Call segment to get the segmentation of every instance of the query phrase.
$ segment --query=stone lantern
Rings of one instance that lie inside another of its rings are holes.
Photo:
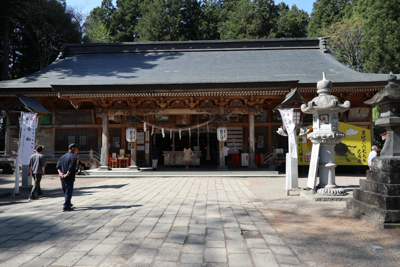
[[[345,133],[339,132],[339,118],[338,114],[347,111],[350,107],[350,102],[346,101],[342,105],[336,96],[331,95],[332,89],[331,81],[325,79],[325,73],[323,73],[323,79],[317,83],[317,89],[318,96],[316,97],[306,105],[304,103],[301,107],[302,112],[313,115],[313,131],[306,136],[314,144],[320,144],[319,157],[319,163],[318,168],[320,180],[318,187],[325,189],[318,190],[318,193],[336,194],[331,189],[337,187],[335,183],[335,167],[336,169],[334,146],[339,143],[345,137]]]
[[[360,179],[360,189],[353,189],[353,199],[349,199],[347,203],[348,211],[357,217],[360,217],[383,228],[396,228],[400,227],[400,148],[399,144],[400,140],[400,87],[396,82],[396,75],[390,74],[388,80],[388,85],[381,91],[375,94],[373,98],[363,103],[374,106],[380,106],[381,112],[381,118],[376,121],[375,124],[385,127],[387,131],[387,135],[385,143],[379,157],[375,157],[372,161],[371,166],[371,170],[367,170],[366,179]]]

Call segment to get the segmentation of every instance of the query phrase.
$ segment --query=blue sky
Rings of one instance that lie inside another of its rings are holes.
[[[83,9],[83,13],[87,13],[88,14],[92,9],[101,5],[102,0],[66,0],[68,6],[77,7],[82,7]],[[291,7],[294,3],[299,9],[302,9],[306,11],[310,14],[312,11],[313,4],[316,0],[285,0],[283,1],[279,0],[275,0],[275,4],[277,4],[281,2],[284,2]],[[116,1],[114,0],[113,0],[114,6]]]

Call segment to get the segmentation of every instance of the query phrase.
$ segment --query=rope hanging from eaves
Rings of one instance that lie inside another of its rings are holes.
[[[141,122],[144,124],[144,128],[145,130],[147,125],[154,127],[152,128],[157,128],[162,130],[163,133],[164,131],[164,129],[170,131],[170,133],[174,132],[189,131],[189,133],[191,129],[195,129],[206,125],[208,126],[209,123],[212,123],[216,121],[221,120],[225,117],[224,115],[220,115],[208,121],[204,122],[200,124],[187,127],[168,127],[160,126],[154,123],[148,122],[137,117],[138,116],[133,116],[134,120]],[[207,127],[208,132],[209,131],[209,127]]]

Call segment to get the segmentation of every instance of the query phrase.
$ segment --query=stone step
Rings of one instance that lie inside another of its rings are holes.
[[[385,210],[399,210],[400,212],[400,196],[389,196],[371,192],[362,190],[360,189],[354,189],[353,192],[353,198],[360,201],[365,202],[368,204],[376,206]]]
[[[178,170],[153,170],[144,168],[140,170],[130,170],[126,168],[117,168],[109,171],[97,170],[85,170],[83,174],[76,177],[83,177],[110,178],[116,177],[121,178],[126,178],[149,177],[215,177],[280,177],[285,177],[285,174],[281,174],[277,171],[252,170],[244,171],[239,170],[217,171],[194,169],[184,170],[186,169]]]
[[[381,183],[364,179],[360,179],[360,189],[365,190],[363,191],[368,191],[385,195],[392,196],[400,196],[400,184],[391,184]]]
[[[349,209],[354,211],[362,215],[365,215],[380,223],[400,223],[400,210],[391,210],[393,211],[385,210],[380,208],[355,199],[348,199],[346,203],[346,207]]]
[[[369,170],[366,172],[366,176],[367,180],[383,183],[392,184],[400,184],[400,173],[392,173],[381,171],[373,171]]]

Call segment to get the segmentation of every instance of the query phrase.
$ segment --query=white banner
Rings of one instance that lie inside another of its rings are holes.
[[[293,121],[293,109],[279,109],[280,115],[281,113],[282,120],[285,125],[289,140],[289,146],[291,146],[291,155],[293,158],[297,158],[297,144],[296,137],[294,131],[295,127],[295,123]]]
[[[18,155],[19,159],[19,163],[23,165],[28,165],[30,156],[34,153],[35,139],[36,116],[36,114],[26,113],[21,112],[21,121],[22,119],[20,130],[20,136],[19,151]]]

